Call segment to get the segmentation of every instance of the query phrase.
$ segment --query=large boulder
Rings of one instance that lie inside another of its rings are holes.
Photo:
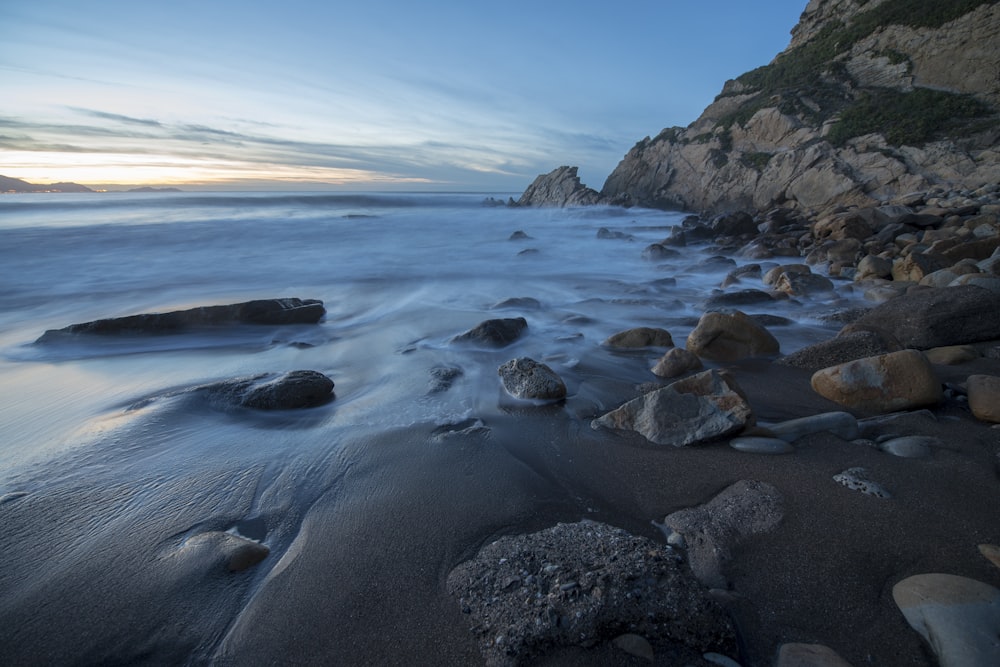
[[[822,396],[850,409],[866,412],[882,413],[936,404],[942,399],[941,384],[924,355],[917,350],[904,350],[888,354],[860,359],[817,371],[811,378],[812,388]]]
[[[814,371],[859,359],[899,351],[899,344],[879,332],[858,329],[841,334],[831,339],[810,345],[779,359],[775,363]]]
[[[735,631],[726,613],[708,594],[670,547],[610,526],[586,520],[571,524],[560,524],[536,533],[503,537],[483,547],[475,557],[454,567],[447,579],[446,587],[465,615],[488,665],[522,665],[539,663],[552,651],[573,647],[589,648],[605,644],[623,645],[623,638],[644,637],[643,652],[648,655],[651,646],[666,649],[693,665],[706,652],[735,655]]]
[[[871,310],[860,318],[856,324],[886,331],[898,340],[904,347],[922,349],[1000,339],[1000,294],[974,285],[933,289],[923,289],[895,297]]]
[[[517,201],[517,206],[581,206],[595,204],[599,197],[598,193],[582,184],[577,174],[578,167],[561,166],[546,174],[538,176],[528,187]]]
[[[116,335],[173,334],[199,328],[243,324],[264,325],[312,324],[319,321],[326,312],[322,301],[313,299],[281,298],[251,301],[227,305],[207,306],[162,313],[148,313],[122,317],[103,319],[71,325],[61,329],[46,331],[37,341],[44,342],[66,334]]]
[[[615,333],[602,343],[607,347],[624,348],[665,347],[673,347],[673,341],[669,332],[663,328],[643,327],[638,327]]]
[[[519,338],[524,329],[527,328],[527,322],[524,317],[512,318],[491,319],[482,322],[475,327],[453,338],[453,342],[467,342],[483,344],[494,347],[504,347],[512,343]]]
[[[700,357],[716,361],[731,361],[743,358],[776,355],[779,351],[779,343],[770,332],[741,311],[730,312],[708,312],[701,317],[698,324],[688,337],[686,348]]]
[[[652,370],[655,375],[666,378],[674,378],[693,370],[697,370],[702,369],[703,365],[699,357],[683,348],[673,348],[666,353],[657,363]]]
[[[562,399],[566,397],[567,391],[563,380],[549,366],[526,357],[511,360],[500,367],[498,372],[505,390],[512,396],[520,399],[549,401]]]
[[[224,381],[198,388],[208,392],[215,400],[228,404],[263,410],[279,410],[315,407],[333,400],[334,382],[324,374],[310,370],[295,370],[277,376],[263,375]]]
[[[632,400],[591,422],[594,429],[602,427],[635,431],[654,444],[684,446],[714,440],[740,431],[753,422],[752,412],[742,391],[730,375],[714,370],[710,370],[681,380]]]

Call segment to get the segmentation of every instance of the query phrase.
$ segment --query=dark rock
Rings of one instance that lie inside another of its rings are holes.
[[[508,309],[515,309],[536,310],[541,309],[542,305],[538,300],[530,297],[513,297],[502,300],[490,307],[491,310]]]
[[[510,235],[509,240],[513,241],[520,240],[527,240],[532,238],[528,234],[521,230],[517,230]]]
[[[597,238],[604,240],[622,240],[633,241],[635,237],[622,231],[615,230],[613,231],[605,227],[601,227],[597,233]]]
[[[229,305],[206,306],[185,310],[162,313],[152,313],[91,321],[45,332],[36,342],[44,342],[61,334],[113,335],[174,334],[197,328],[243,324],[264,325],[312,324],[319,321],[326,312],[322,301],[309,299],[284,298],[280,299],[257,300]]]
[[[746,289],[733,292],[726,292],[715,294],[707,299],[705,303],[705,309],[712,309],[729,306],[739,306],[773,302],[774,298],[769,293],[761,290],[753,289]]]
[[[856,330],[837,337],[808,346],[779,359],[774,363],[815,371],[858,359],[886,354],[902,349],[898,342],[884,334],[869,330]]]
[[[333,399],[334,382],[322,373],[309,370],[298,370],[285,373],[275,378],[260,383],[260,377],[249,380],[238,380],[228,384],[229,392],[240,405],[254,409],[279,410],[314,407],[324,404]],[[227,382],[218,388],[226,392]]]
[[[498,372],[505,390],[513,397],[528,400],[541,400],[545,401],[565,399],[567,393],[566,386],[560,377],[549,366],[529,358],[525,357],[511,360],[500,367]]]
[[[583,185],[577,175],[578,167],[562,166],[547,174],[538,176],[517,201],[517,206],[583,206],[597,203],[599,196],[597,192]]]
[[[649,327],[639,327],[615,333],[602,343],[608,347],[625,348],[668,347],[673,346],[673,341],[670,333],[666,329]]]
[[[924,289],[895,297],[869,311],[857,320],[857,324],[870,328],[887,332],[899,341],[903,347],[923,349],[1000,339],[1000,294],[975,286],[959,286],[955,287]]]
[[[710,227],[713,233],[717,236],[730,236],[753,235],[758,233],[757,224],[749,213],[740,211],[738,212],[728,213],[717,216],[710,223]]]
[[[455,337],[452,342],[472,342],[481,343],[496,347],[502,347],[512,344],[528,326],[524,317],[514,318],[492,319],[484,321],[472,329]]]
[[[681,256],[679,252],[658,243],[653,243],[644,248],[641,254],[641,258],[651,261],[656,261],[674,258]]]
[[[461,368],[453,367],[435,367],[430,370],[431,381],[428,393],[431,394],[440,393],[449,390],[454,382],[464,374]]]
[[[735,655],[735,631],[728,617],[669,547],[610,526],[585,520],[574,524],[560,524],[537,533],[503,537],[482,548],[476,557],[457,566],[447,577],[447,590],[469,618],[469,624],[488,665],[536,664],[551,650],[566,647],[589,647],[614,641],[626,630],[646,638],[654,647],[686,651],[684,659],[697,661],[705,651]]]

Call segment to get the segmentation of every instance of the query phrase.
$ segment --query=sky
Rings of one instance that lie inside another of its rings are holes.
[[[583,182],[597,189],[634,143],[667,127],[689,125],[721,90],[724,82],[769,61],[786,46],[807,0],[734,1],[573,0],[306,1],[202,0],[140,1],[4,0],[0,29],[0,174],[39,183],[70,181],[98,187],[110,184],[173,186],[189,189],[315,189],[521,192],[536,176],[562,165],[577,165]]]

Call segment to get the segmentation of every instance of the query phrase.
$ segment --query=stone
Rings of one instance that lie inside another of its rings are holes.
[[[814,371],[862,358],[895,352],[901,349],[900,345],[884,333],[867,330],[854,330],[842,333],[834,338],[811,345],[778,359],[775,363]]]
[[[655,657],[653,648],[645,638],[639,635],[629,633],[618,636],[613,641],[614,646],[623,651],[633,656],[652,662],[654,661]]]
[[[534,298],[530,297],[511,297],[500,301],[494,304],[489,308],[492,310],[511,309],[534,310],[538,310],[542,308],[541,302]]]
[[[778,526],[784,515],[784,501],[779,491],[773,485],[753,480],[741,480],[729,486],[705,504],[671,513],[665,517],[663,525],[683,536],[687,544],[688,561],[695,575],[706,587],[725,588],[726,582],[721,569],[731,557],[732,550],[749,537],[769,532]]]
[[[604,345],[609,347],[624,348],[673,347],[673,341],[669,332],[663,328],[639,327],[615,333],[604,341]]]
[[[631,241],[635,239],[633,235],[617,230],[611,230],[605,227],[601,227],[597,232],[596,237],[603,240],[622,240]]]
[[[893,438],[880,442],[878,446],[881,451],[903,458],[926,458],[931,456],[934,448],[940,448],[945,445],[940,439],[932,436],[925,436],[913,435]]]
[[[657,363],[652,370],[654,374],[660,377],[669,378],[677,377],[690,371],[702,369],[703,365],[699,357],[683,348],[673,348],[666,353]]]
[[[521,399],[549,401],[562,399],[566,397],[567,391],[563,380],[549,366],[526,357],[512,359],[497,369],[504,388],[511,396]]]
[[[916,291],[895,297],[877,306],[861,317],[857,323],[888,332],[905,347],[919,349],[963,344],[1000,339],[1000,294],[975,286],[960,286]]]
[[[996,376],[977,374],[969,377],[967,381],[967,390],[970,409],[976,418],[991,423],[1000,423],[1000,377]]]
[[[1000,659],[1000,640],[997,635],[1000,624],[1000,589],[979,581],[950,574],[933,573],[911,576],[897,583],[892,589],[893,599],[909,625],[923,637],[935,654],[941,667],[994,667]]]
[[[980,356],[976,348],[970,345],[960,345],[958,346],[948,346],[933,348],[924,352],[925,355],[930,362],[934,364],[949,365],[955,365],[976,359]]]
[[[640,255],[644,260],[653,261],[657,261],[679,257],[681,253],[658,243],[654,243],[645,247]]]
[[[811,268],[805,264],[787,264],[772,268],[765,273],[762,279],[764,285],[773,286],[784,276],[790,273],[803,274],[807,275],[812,273]]]
[[[571,524],[560,524],[533,534],[504,536],[483,547],[473,558],[456,566],[447,576],[446,589],[463,613],[488,665],[518,665],[542,663],[548,649],[564,647],[589,647],[608,642],[636,656],[652,652],[643,642],[623,635],[623,629],[651,644],[684,651],[695,660],[705,652],[736,653],[735,630],[724,609],[712,599],[670,547],[605,524],[585,520]]]
[[[732,361],[744,358],[776,355],[779,351],[779,344],[772,334],[741,311],[730,312],[708,312],[701,317],[698,324],[688,337],[686,346],[688,350],[702,358],[718,361]]]
[[[597,429],[601,427],[635,431],[654,444],[684,446],[718,439],[742,430],[753,421],[752,412],[742,392],[730,375],[714,370],[710,370],[684,379],[630,401],[593,421],[592,428]]]
[[[978,549],[982,555],[999,568],[1000,568],[1000,546],[989,544],[978,544]]]
[[[845,660],[834,650],[824,645],[799,643],[787,643],[780,647],[775,667],[853,667]]]
[[[61,329],[47,331],[35,342],[42,343],[67,335],[154,335],[175,334],[199,328],[238,325],[270,325],[315,324],[325,315],[326,311],[321,300],[291,298],[257,300],[228,305],[208,306],[163,313],[151,313],[99,320],[71,325]]]
[[[517,230],[509,236],[508,240],[513,241],[524,240],[528,240],[532,238],[527,233],[522,230]]]
[[[829,432],[845,440],[853,440],[859,437],[860,431],[857,419],[849,413],[843,412],[829,412],[790,420],[766,426],[767,430],[777,438],[790,443],[808,435],[823,432]]]
[[[769,293],[761,290],[753,289],[744,289],[731,292],[722,292],[714,294],[705,301],[705,307],[708,309],[714,309],[727,306],[738,306],[749,305],[774,302],[774,297]]]
[[[850,212],[840,213],[814,223],[812,231],[816,241],[853,239],[864,240],[873,234],[873,229],[867,220],[855,210]]]
[[[429,370],[430,380],[428,391],[428,395],[440,393],[449,390],[456,380],[464,375],[464,371],[460,368],[456,367],[436,367]]]
[[[468,331],[453,338],[453,342],[468,342],[479,343],[494,347],[504,347],[512,343],[519,338],[522,333],[527,327],[527,322],[524,317],[513,318],[491,319],[482,322]]]
[[[229,572],[241,572],[261,562],[269,555],[270,551],[266,545],[231,533],[220,531],[209,531],[188,537],[176,554],[188,561],[200,561],[205,569],[225,567]]]
[[[926,276],[939,270],[947,268],[954,263],[943,256],[926,253],[912,253],[893,262],[892,275],[894,281],[920,281]]]
[[[991,275],[977,274],[967,274],[956,277],[948,286],[954,287],[966,285],[970,285],[980,287],[988,290],[996,294],[1000,294],[1000,277]]]
[[[889,259],[875,255],[867,255],[858,262],[857,269],[853,281],[858,282],[874,278],[891,278],[893,262]]]
[[[891,493],[879,484],[869,479],[867,470],[860,467],[853,467],[835,475],[833,479],[840,484],[852,490],[860,491],[862,493],[876,497],[885,499],[892,498]]]
[[[730,236],[755,235],[758,233],[757,224],[749,213],[738,211],[739,212],[728,213],[717,216],[710,221],[709,225],[714,235],[719,236]]]
[[[766,437],[762,436],[739,436],[731,440],[729,444],[734,450],[750,453],[776,455],[790,453],[794,452],[794,448],[786,441],[779,438]]]
[[[282,410],[314,407],[325,404],[333,399],[334,382],[322,373],[309,370],[298,370],[285,373],[275,378],[260,382],[258,378],[248,381],[236,381],[231,384],[231,391],[235,396],[238,403],[244,407],[268,410]],[[225,392],[226,382],[221,388]]]
[[[915,350],[903,350],[889,354],[860,359],[817,371],[811,378],[811,387],[820,395],[850,409],[866,412],[883,413],[936,404],[942,399],[941,385],[928,361],[921,353]]]
[[[775,289],[793,296],[803,296],[834,291],[834,285],[830,279],[816,274],[784,273],[774,285]]]
[[[543,207],[548,206],[564,207],[573,206],[585,206],[595,204],[598,199],[598,193],[582,184],[577,174],[578,167],[561,166],[546,174],[540,175],[532,182],[517,201],[517,206]]]

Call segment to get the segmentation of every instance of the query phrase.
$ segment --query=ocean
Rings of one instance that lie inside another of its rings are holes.
[[[58,627],[50,662],[62,663],[63,651],[81,651],[89,660],[197,662],[254,646],[251,621],[282,595],[282,581],[317,553],[306,548],[318,508],[337,526],[345,551],[329,557],[361,581],[422,571],[445,568],[489,535],[589,513],[642,528],[648,518],[629,515],[629,500],[613,501],[592,490],[601,463],[572,450],[573,434],[588,433],[590,418],[616,407],[638,384],[657,380],[649,371],[662,350],[614,351],[600,345],[612,333],[636,326],[664,327],[682,344],[730,269],[750,262],[706,245],[683,247],[671,259],[645,260],[642,249],[667,237],[685,214],[622,208],[526,209],[486,205],[487,196],[505,200],[508,194],[104,193],[0,196],[0,516],[3,520],[0,625],[9,629],[0,658],[24,660],[23,645]],[[276,297],[322,299],[328,314],[319,325],[237,327],[167,336],[80,338],[36,344],[43,332],[90,320]],[[269,413],[207,405],[187,390],[215,381],[299,369],[319,370],[335,381],[335,401],[317,408]],[[209,529],[236,532],[269,545],[272,556],[236,583],[207,583],[174,557],[192,534]],[[805,301],[789,299],[747,309],[789,319],[772,330],[785,353],[832,335],[838,327],[819,318],[854,297],[842,292]],[[507,397],[496,374],[501,363],[523,355],[544,362],[565,379],[570,395],[562,405],[536,407]],[[510,347],[498,349],[453,344],[452,338],[488,318],[526,317],[528,332]],[[366,580],[365,573],[415,524],[427,538],[424,551],[394,556]],[[481,447],[437,437],[471,426],[492,434]],[[460,370],[449,389],[434,392],[432,372],[438,367]],[[351,590],[329,614],[343,614],[360,592]],[[406,530],[379,528],[389,517],[410,524]],[[87,622],[88,613],[108,619],[99,631]],[[764,288],[757,279],[728,289]]]

